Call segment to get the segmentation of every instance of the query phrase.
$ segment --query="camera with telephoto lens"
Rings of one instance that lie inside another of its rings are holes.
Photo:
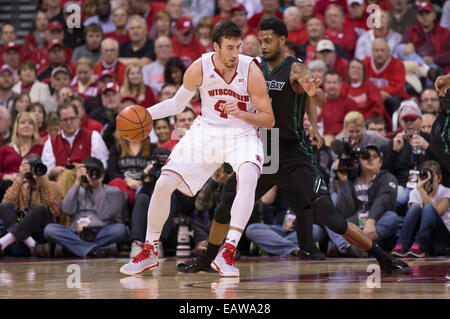
[[[419,172],[419,176],[420,180],[426,180],[428,177],[428,172],[430,176],[431,177],[428,183],[431,185],[433,184],[433,172],[428,168],[424,168]]]
[[[370,158],[370,153],[368,150],[356,147],[349,142],[336,139],[331,142],[331,147],[334,153],[338,154],[339,164],[337,171],[347,173],[349,178],[352,179],[357,177],[359,166],[359,159],[361,158],[366,160]]]
[[[104,172],[104,168],[96,163],[97,162],[90,162],[88,163],[84,163],[84,165],[87,171],[87,174],[91,180],[96,181],[98,180],[102,177]],[[81,182],[86,184],[90,182],[87,178],[88,177],[84,175],[82,176],[81,177]]]
[[[30,166],[31,167],[30,172],[25,173],[25,178],[29,180],[33,179],[33,175],[38,176],[42,176],[46,174],[47,172],[47,166],[40,160],[35,160],[33,161],[28,161],[28,162]]]
[[[151,156],[151,161],[153,164],[153,166],[148,173],[148,175],[143,174],[143,179],[144,179],[148,176],[157,179],[160,177],[162,167],[164,166],[168,159],[170,155],[170,150],[166,148],[157,147],[154,151],[152,157]]]

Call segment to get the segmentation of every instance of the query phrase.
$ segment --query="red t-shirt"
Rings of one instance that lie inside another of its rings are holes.
[[[190,44],[185,46],[180,44],[176,35],[172,36],[173,55],[178,57],[182,60],[186,67],[188,67],[204,53],[206,53],[205,49],[197,39],[194,33]]]
[[[289,31],[287,40],[295,42],[297,44],[304,44],[309,38],[309,37],[304,28],[300,28],[298,29]]]
[[[350,98],[355,101],[358,107],[358,111],[363,114],[365,120],[372,117],[383,117],[384,111],[383,112],[384,106],[381,95],[379,91],[372,82],[365,80],[367,81],[363,81],[359,87],[353,87],[349,82],[344,82],[341,88],[341,95],[346,96]]]
[[[349,62],[343,58],[336,56],[335,62],[334,63],[332,67],[332,69],[340,74],[342,78],[342,81],[346,82],[347,66]]]
[[[120,35],[115,32],[109,32],[104,35],[104,38],[112,38],[118,41],[119,44],[122,44],[126,42],[130,41],[129,35],[128,34],[122,35]]]
[[[365,13],[362,18],[356,19],[351,19],[347,13],[347,15],[342,26],[352,29],[358,37],[362,35],[365,31],[370,29],[369,28],[367,22],[367,17],[368,17],[367,13]]]
[[[85,113],[82,120],[81,125],[81,127],[91,131],[95,131],[94,130],[100,133],[101,134],[103,127],[103,125],[99,122],[93,119],[88,118],[88,115]]]
[[[351,58],[353,56],[356,44],[356,42],[358,38],[356,34],[352,28],[347,27],[343,26],[341,30],[339,32],[335,33],[330,30],[331,29],[326,29],[325,33],[325,37],[332,41],[333,42],[338,44],[344,48]]]
[[[335,99],[328,98],[326,104],[322,107],[322,111],[319,117],[318,116],[318,121],[323,121],[324,127],[324,134],[329,135],[329,134],[336,135],[342,132],[344,118],[347,113],[351,111],[357,111],[358,107],[356,103],[351,99],[345,96],[341,95]]]
[[[123,85],[124,80],[127,66],[119,61],[118,60],[114,68],[109,70],[114,74],[116,78],[116,82],[121,86]],[[93,73],[99,76],[101,75],[102,71],[106,70],[106,69],[103,65],[102,61],[99,61],[95,66],[94,71]]]
[[[222,16],[219,14],[212,16],[213,27],[214,26],[220,21],[223,20],[230,20],[230,17],[229,16],[227,17]]]
[[[153,22],[155,19],[155,17],[158,12],[166,9],[166,4],[164,3],[159,2],[151,1],[151,7],[150,11],[147,16],[146,19],[148,29],[148,33],[150,32],[153,26]]]
[[[257,28],[263,16],[265,15],[263,11],[262,12],[255,14],[248,20],[248,23],[249,27],[256,28]],[[283,20],[283,13],[280,11],[278,9],[275,15],[281,20]]]

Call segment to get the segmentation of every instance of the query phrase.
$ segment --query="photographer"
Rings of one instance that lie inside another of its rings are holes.
[[[395,247],[392,254],[401,257],[425,257],[427,254],[432,256],[449,255],[450,239],[450,188],[446,188],[441,184],[442,180],[441,168],[438,162],[431,160],[422,164],[417,188],[411,191],[409,198],[409,208],[407,212]]]
[[[99,159],[92,157],[85,158],[82,164],[77,164],[76,169],[76,180],[74,184],[67,193],[62,204],[62,209],[70,218],[71,223],[70,228],[57,224],[51,224],[47,225],[44,231],[44,236],[47,240],[60,245],[72,252],[74,254],[81,257],[106,257],[117,254],[117,244],[127,239],[128,231],[125,225],[117,222],[120,216],[124,206],[124,197],[119,189],[102,184],[104,176],[104,167],[102,163]]]
[[[382,162],[382,154],[378,147],[374,145],[367,145],[362,149],[359,161],[359,170],[357,178],[349,178],[346,171],[341,171],[337,170],[336,174],[339,179],[337,183],[337,196],[336,207],[339,213],[348,220],[361,227],[364,233],[368,235],[371,240],[376,240],[381,247],[388,245],[388,240],[394,237],[398,227],[398,217],[394,211],[395,207],[395,201],[397,189],[397,182],[395,177],[388,172],[381,170]],[[364,252],[353,247],[341,236],[333,232],[326,228],[331,241],[336,245],[339,252],[346,256],[361,257],[365,257]]]
[[[20,166],[18,175],[11,187],[7,190],[3,201],[0,205],[0,217],[7,229],[7,234],[0,238],[0,256],[7,247],[15,242],[24,242],[30,249],[32,255],[37,255],[37,248],[35,239],[39,242],[44,242],[42,232],[45,226],[49,223],[56,222],[61,213],[61,205],[63,198],[56,183],[49,180],[46,174],[47,168],[42,163],[40,156],[35,154],[30,154],[25,157]],[[49,256],[49,250],[45,252]]]

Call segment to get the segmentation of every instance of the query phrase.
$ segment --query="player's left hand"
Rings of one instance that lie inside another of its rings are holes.
[[[316,95],[320,85],[323,82],[319,79],[308,79],[310,78],[306,75],[304,76],[299,77],[298,81],[302,86],[305,92],[310,96],[314,96]]]
[[[238,106],[238,102],[234,101],[227,101],[227,102],[222,104],[221,107],[222,112],[226,114],[229,114],[237,118],[240,118],[240,116],[243,112]]]

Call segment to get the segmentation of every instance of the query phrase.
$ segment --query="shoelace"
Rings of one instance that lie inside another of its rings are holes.
[[[230,244],[225,244],[224,247],[223,257],[227,265],[233,266],[235,257],[236,249],[236,247]]]
[[[150,249],[146,248],[145,245],[141,245],[136,241],[135,240],[136,245],[137,245],[142,248],[141,252],[134,258],[132,262],[134,263],[138,263],[142,261],[143,260],[147,259],[152,251],[157,255],[154,250],[154,246],[150,245],[149,246]]]

